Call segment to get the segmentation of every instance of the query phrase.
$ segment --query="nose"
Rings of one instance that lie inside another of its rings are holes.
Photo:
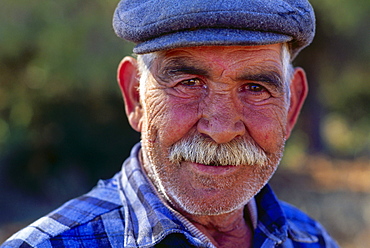
[[[202,115],[198,122],[197,127],[198,132],[206,135],[214,140],[215,142],[220,144],[229,142],[238,136],[242,136],[246,133],[246,128],[242,119],[242,112],[236,101],[229,96],[221,95],[222,96],[212,97],[208,98],[204,103],[204,106],[202,110]]]

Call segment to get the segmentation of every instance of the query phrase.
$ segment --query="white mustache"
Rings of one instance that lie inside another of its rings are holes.
[[[187,161],[201,164],[219,166],[225,166],[230,165],[234,166],[241,165],[250,165],[263,166],[268,162],[268,158],[264,150],[255,144],[243,138],[238,138],[223,144],[218,144],[213,141],[198,134],[194,135],[194,136],[185,138],[177,142],[170,148],[169,159],[172,163],[179,163],[183,161]]]

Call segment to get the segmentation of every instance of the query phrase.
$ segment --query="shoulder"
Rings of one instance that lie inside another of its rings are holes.
[[[339,247],[336,243],[321,224],[296,207],[280,200],[279,202],[284,213],[285,214],[288,226],[288,233],[290,238],[295,241],[302,242],[313,242],[321,245],[318,247]]]
[[[81,239],[90,240],[90,242],[97,242],[96,236],[106,236],[110,229],[105,227],[104,223],[107,218],[120,220],[122,215],[122,204],[116,184],[116,178],[106,181],[100,181],[98,185],[90,192],[82,196],[69,201],[54,211],[31,224],[9,238],[0,248],[11,247],[64,247],[62,244],[64,239],[69,241],[68,247],[80,247],[79,243]],[[121,226],[116,228],[121,228],[123,221],[117,221]],[[94,243],[94,248],[101,245]],[[77,242],[73,246],[73,239]],[[109,221],[113,225],[117,223]]]

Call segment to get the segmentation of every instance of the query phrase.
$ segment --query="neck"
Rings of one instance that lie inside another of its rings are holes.
[[[239,209],[227,214],[208,216],[191,215],[187,213],[180,212],[189,220],[204,234],[205,234],[216,247],[251,247],[253,234],[253,229],[249,214],[244,215],[244,209]]]

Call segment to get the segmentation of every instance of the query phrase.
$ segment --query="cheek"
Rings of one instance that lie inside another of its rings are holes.
[[[163,116],[165,116],[166,111],[166,107],[163,95],[158,91],[154,90],[147,90],[145,99],[142,101],[143,113],[142,122],[143,126],[142,131],[142,135],[146,136],[146,138],[153,139],[150,141],[154,143],[156,135],[158,132],[159,123],[160,123],[164,120]]]
[[[167,131],[169,135],[171,135],[174,141],[175,142],[179,140],[185,136],[196,124],[198,120],[198,108],[196,104],[189,104],[177,101],[178,100],[172,100],[170,97],[167,102],[168,109],[166,117],[169,119],[163,127]]]
[[[159,142],[165,146],[169,146],[184,137],[195,124],[197,121],[197,109],[196,104],[192,104],[181,102],[173,97],[169,96],[157,91],[151,91],[150,95],[147,99],[145,108],[146,118],[144,130],[149,130],[147,136],[150,136],[150,139],[155,142]]]
[[[286,109],[283,107],[261,107],[263,108],[245,110],[247,118],[246,119],[246,124],[249,132],[252,138],[266,151],[271,153],[275,152],[280,149],[285,140],[286,124],[287,115],[286,114]]]

